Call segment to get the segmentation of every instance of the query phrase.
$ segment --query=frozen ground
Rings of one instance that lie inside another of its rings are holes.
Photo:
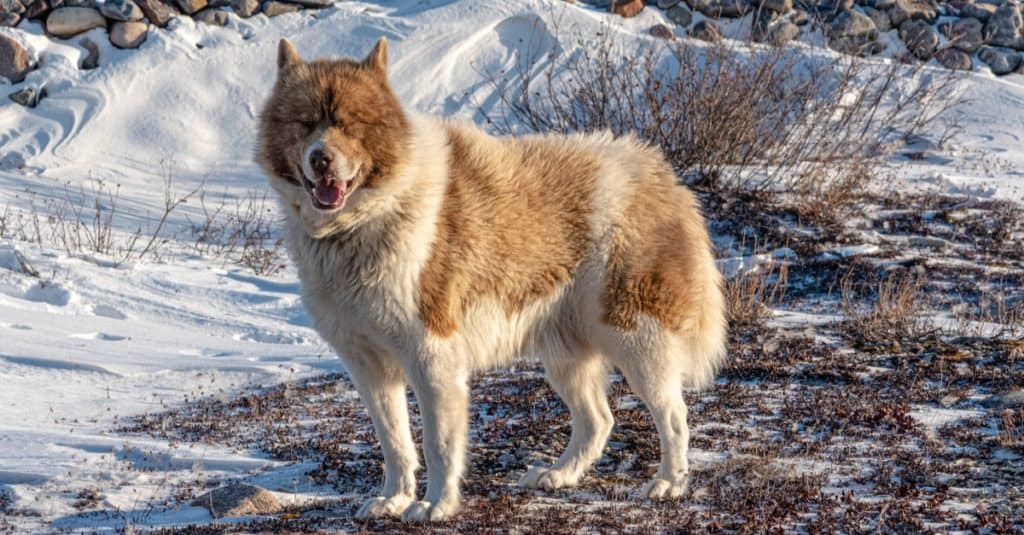
[[[466,485],[471,500],[463,529],[527,524],[542,529],[647,527],[804,528],[1023,529],[1022,414],[1006,416],[998,396],[1023,382],[1021,346],[963,332],[958,342],[931,334],[891,348],[831,320],[840,316],[837,299],[819,295],[842,272],[894,264],[921,265],[937,274],[928,297],[995,292],[1021,298],[1020,234],[993,235],[1004,199],[1024,201],[1024,77],[976,71],[966,78],[961,135],[946,149],[927,148],[925,159],[893,160],[899,190],[944,193],[953,197],[881,198],[867,217],[837,239],[797,245],[780,237],[795,251],[790,290],[775,323],[744,329],[733,340],[732,363],[714,390],[693,398],[695,489],[693,501],[669,506],[637,505],[623,497],[650,474],[655,451],[649,422],[621,382],[613,383],[619,427],[596,475],[578,493],[519,492],[508,483],[526,463],[557,452],[567,437],[567,415],[532,367],[481,378],[477,391],[476,453]],[[9,238],[0,241],[0,531],[117,530],[129,526],[181,528],[214,521],[207,511],[187,504],[204,487],[244,477],[279,492],[291,508],[280,516],[222,525],[218,529],[400,528],[391,523],[353,524],[349,514],[377,482],[380,458],[340,366],[308,326],[290,266],[259,277],[250,268],[174,245],[188,242],[203,209],[195,196],[171,215],[163,256],[118,262],[104,254],[69,254],[56,245]],[[215,29],[182,18],[168,31],[154,30],[139,51],[102,50],[101,69],[80,72],[75,66],[82,50],[71,42],[51,42],[31,23],[24,38],[46,61],[24,83],[48,86],[49,97],[33,110],[2,100],[0,118],[0,210],[24,215],[65,201],[96,202],[96,191],[117,192],[117,215],[110,223],[118,238],[155,228],[164,208],[166,175],[178,195],[202,186],[221,202],[245,202],[264,191],[264,180],[251,160],[256,113],[270,89],[277,40],[286,35],[306,57],[364,54],[381,34],[391,40],[391,81],[405,103],[416,110],[475,119],[473,102],[494,105],[480,72],[512,67],[529,43],[556,44],[540,16],[587,35],[610,21],[626,39],[648,39],[646,29],[663,16],[651,8],[630,21],[558,1],[509,0],[500,2],[406,0],[394,2],[344,2],[323,11],[246,19]]]

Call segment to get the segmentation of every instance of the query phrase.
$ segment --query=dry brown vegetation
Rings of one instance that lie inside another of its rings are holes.
[[[660,147],[677,172],[691,185],[722,197],[751,192],[787,200],[786,205],[812,220],[835,221],[866,194],[886,155],[927,128],[936,132],[940,145],[956,128],[955,115],[949,111],[959,103],[956,74],[931,72],[896,62],[887,64],[844,56],[813,56],[795,47],[768,47],[751,43],[723,42],[711,44],[683,40],[642,46],[620,44],[609,27],[595,36],[580,36],[571,53],[543,50],[543,43],[527,43],[517,68],[510,72],[483,72],[497,93],[501,104],[481,113],[498,132],[587,132],[608,130],[618,135],[633,135]],[[573,41],[556,26],[559,42]]]

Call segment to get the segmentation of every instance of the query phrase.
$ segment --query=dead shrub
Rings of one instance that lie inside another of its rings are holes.
[[[841,308],[845,317],[843,324],[845,333],[857,343],[870,345],[890,345],[902,342],[919,340],[934,331],[928,322],[920,316],[924,299],[923,291],[925,280],[910,273],[895,272],[878,281],[862,281],[856,284],[849,274],[840,281],[841,297]],[[873,293],[873,303],[862,296]]]
[[[619,43],[616,29],[608,26],[595,36],[582,36],[571,49],[531,42],[512,72],[483,72],[496,96],[497,106],[476,108],[500,134],[524,131],[570,133],[608,130],[617,135],[633,135],[660,148],[675,169],[690,185],[725,196],[741,191],[785,193],[791,205],[808,218],[833,222],[864,194],[887,153],[897,145],[942,121],[941,143],[956,124],[947,112],[959,102],[956,73],[835,55],[813,55],[797,47],[768,47],[752,43],[723,42],[712,44],[681,40],[665,44]],[[573,42],[555,24],[553,30],[559,42]]]
[[[782,263],[768,263],[757,268],[739,273],[725,281],[724,288],[728,317],[733,327],[746,328],[762,326],[772,315],[772,306],[780,301],[785,295],[788,273],[788,266]]]
[[[232,200],[225,193],[217,203],[209,203],[205,191],[198,196],[202,219],[189,219],[191,237],[189,248],[195,253],[209,257],[222,258],[249,267],[256,275],[266,275],[277,271],[283,266],[284,248],[282,239],[275,230],[277,224],[275,212],[265,192],[249,192],[244,198]]]

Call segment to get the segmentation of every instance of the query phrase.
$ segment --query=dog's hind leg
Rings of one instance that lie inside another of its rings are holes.
[[[460,481],[464,470],[469,426],[469,372],[449,364],[442,365],[435,362],[425,363],[420,362],[406,369],[418,401],[423,424],[423,448],[428,478],[426,493],[422,501],[413,502],[402,515],[403,521],[440,521],[452,517],[461,508]]]
[[[644,402],[651,413],[659,435],[661,459],[658,471],[652,480],[645,485],[641,495],[654,499],[681,497],[687,491],[689,471],[688,461],[689,431],[687,421],[688,411],[682,394],[683,376],[681,365],[684,354],[680,354],[684,349],[673,334],[649,324],[645,329],[630,333],[619,332],[618,351],[612,361],[622,372],[632,389]]]
[[[365,343],[358,344],[352,343],[342,357],[345,367],[368,411],[383,452],[385,477],[380,496],[367,501],[356,515],[362,518],[371,518],[400,515],[415,499],[416,483],[415,473],[419,465],[410,429],[405,376],[400,366],[390,356],[379,353]]]
[[[586,471],[601,454],[613,425],[613,418],[607,402],[606,391],[607,369],[601,355],[592,354],[577,360],[545,361],[545,371],[549,382],[569,408],[572,420],[572,429],[569,444],[558,460],[550,467],[532,466],[519,481],[519,486],[552,489],[575,486]]]

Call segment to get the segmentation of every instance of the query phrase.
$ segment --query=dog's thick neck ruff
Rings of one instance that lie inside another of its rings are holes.
[[[550,467],[530,469],[520,482],[525,486],[556,488],[574,485],[599,455],[613,423],[604,390],[608,366],[617,366],[650,409],[661,436],[662,464],[643,494],[653,498],[678,497],[686,488],[688,434],[681,387],[708,385],[723,356],[726,328],[720,282],[705,226],[692,193],[677,184],[675,174],[658,151],[632,138],[607,135],[494,137],[469,124],[413,115],[401,109],[388,84],[383,40],[366,59],[303,63],[285,40],[279,52],[279,79],[261,117],[260,160],[286,212],[288,246],[302,282],[303,301],[315,328],[338,354],[372,417],[384,454],[385,480],[380,493],[359,511],[364,516],[400,515],[407,520],[444,520],[457,512],[468,430],[469,378],[473,372],[536,355],[573,416],[573,437],[559,461]],[[407,383],[412,386],[420,405],[429,482],[423,500],[415,501],[417,460],[405,404]]]

